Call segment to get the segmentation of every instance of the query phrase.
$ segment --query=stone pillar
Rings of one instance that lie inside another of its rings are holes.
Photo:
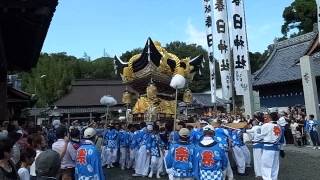
[[[313,60],[309,57],[311,56],[303,56],[301,59],[300,57],[301,74],[303,86],[305,104],[307,115],[313,114],[317,120],[318,119],[320,118],[318,103],[319,105],[318,99],[317,88],[315,76],[313,69],[312,70],[313,64]]]
[[[253,92],[252,88],[251,75],[251,71],[245,71],[243,74],[244,81],[247,82],[248,86],[248,90],[246,90],[243,97],[245,112],[245,116],[249,116],[248,115],[252,118],[253,117],[254,109]]]

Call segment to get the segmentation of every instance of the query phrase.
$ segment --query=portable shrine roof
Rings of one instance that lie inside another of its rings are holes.
[[[97,106],[101,106],[100,101],[101,97],[105,95],[110,95],[116,99],[118,103],[118,104],[122,104],[122,96],[123,92],[127,89],[130,92],[135,92],[129,87],[128,87],[120,81],[99,80],[93,79],[95,80],[76,80],[72,83],[72,87],[70,92],[59,100],[53,104],[59,108],[62,107],[82,107]]]
[[[264,86],[281,83],[291,82],[301,80],[301,72],[299,62],[300,62],[300,58],[306,54],[313,44],[313,43],[317,37],[317,33],[316,29],[315,31],[299,36],[282,41],[276,43],[272,45],[272,52],[268,59],[262,68],[254,74],[253,79],[253,85],[255,89]],[[320,76],[320,61],[316,60],[320,58],[320,53],[318,52],[311,56],[311,60],[315,62],[313,67],[316,74],[316,76]]]
[[[37,62],[41,50],[51,21],[57,5],[59,0],[0,0],[0,22],[1,35],[3,39],[4,48],[5,54],[8,70],[28,70],[34,66]]]

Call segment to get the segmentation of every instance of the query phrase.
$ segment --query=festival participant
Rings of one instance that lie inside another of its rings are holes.
[[[128,143],[127,138],[128,140],[128,134],[125,130],[123,126],[122,124],[118,134],[119,136],[119,140],[120,156],[119,163],[122,171],[123,170],[124,170],[126,165],[127,157]]]
[[[198,128],[194,128],[191,133],[190,139],[190,143],[191,141],[194,145],[198,145],[198,144],[203,136],[203,129],[207,124],[208,126],[208,122],[204,120],[201,120],[200,123],[200,127]]]
[[[174,144],[171,145],[167,155],[165,159],[167,168],[171,170],[170,175],[174,176],[173,177],[172,180],[193,180],[194,178],[194,168],[193,164],[195,160],[194,153],[195,147],[194,145],[189,143],[189,138],[190,132],[187,128],[184,128],[180,129],[179,134],[180,139],[179,139],[178,143]]]
[[[181,128],[185,128],[185,123],[181,122],[179,122],[176,127],[176,129],[171,132],[169,136],[169,144],[171,145],[177,143],[179,140],[179,133],[178,133]]]
[[[119,146],[119,139],[118,132],[113,126],[112,128],[111,126],[110,131],[107,131],[104,138],[106,153],[106,155],[105,153],[107,159],[106,164],[107,164],[107,168],[112,168],[114,167],[113,163],[115,163],[117,159],[117,154]]]
[[[79,149],[77,151],[76,161],[75,174],[75,179],[79,180],[82,179],[90,179],[101,180],[105,180],[105,177],[102,168],[102,166],[99,152],[96,147],[94,143],[96,138],[96,133],[95,129],[91,128],[87,128],[84,132],[84,137],[83,135],[84,140],[81,145]]]
[[[259,122],[261,122],[263,118],[263,114],[261,113],[259,113],[255,115],[255,119],[252,121],[252,125],[253,125],[251,129],[247,129],[246,132],[250,134],[253,140],[253,155],[254,165],[255,177],[258,179],[262,179],[261,168],[261,157],[263,149],[263,145],[260,141],[262,140],[258,138],[258,137],[261,132],[261,127],[259,124]]]
[[[240,176],[244,176],[246,175],[245,171],[246,167],[250,167],[250,152],[245,144],[244,145],[243,138],[243,134],[242,130],[238,129],[232,129],[231,132],[232,144],[232,148],[234,155],[237,167],[237,171]]]
[[[209,125],[208,125],[203,128],[204,134],[204,136],[197,147],[196,148],[195,152],[194,165],[194,175],[197,180],[222,180],[223,178],[223,171],[227,168],[227,164],[228,160],[223,149],[219,147],[219,144],[215,141],[213,137],[214,135],[214,130],[213,126]]]
[[[127,165],[127,169],[130,169],[134,167],[135,157],[136,157],[137,143],[135,136],[137,134],[136,130],[137,130],[135,126],[133,124],[129,124],[128,127],[128,138],[126,139],[128,146],[129,153],[128,156]]]
[[[168,152],[168,146],[169,148],[168,141],[168,135],[165,129],[165,127],[162,127],[158,130],[160,130],[159,134],[160,142],[159,146],[160,148],[160,153],[161,155],[159,161],[163,163],[161,173],[161,175],[164,175],[166,172],[166,167],[164,159],[166,156]]]
[[[278,180],[279,162],[280,140],[282,135],[281,128],[277,123],[276,125],[277,119],[278,121],[277,115],[276,113],[272,113],[270,114],[265,114],[264,119],[264,123],[261,127],[261,134],[257,134],[257,139],[262,139],[263,145],[263,150],[261,158],[261,170],[262,178],[265,180]]]
[[[106,135],[109,133],[110,129],[111,126],[106,124],[105,127],[105,131],[102,133],[103,137],[103,143],[101,149],[101,153],[102,165],[105,166],[107,165],[107,144],[108,144],[107,142]]]
[[[151,134],[153,130],[153,127],[150,123],[145,130],[144,127],[141,132],[140,130],[140,137],[143,137],[141,138],[140,147],[138,153],[137,160],[136,158],[135,174],[131,175],[134,176],[147,176],[149,170],[150,158],[150,152],[147,152],[147,143],[151,137]]]
[[[223,171],[223,176],[225,180],[227,176],[228,178],[228,180],[233,180],[234,178],[233,172],[232,170],[228,156],[229,148],[229,143],[228,143],[231,138],[230,139],[229,131],[225,128],[222,126],[222,122],[221,120],[217,120],[217,126],[215,129],[215,134],[214,138],[215,140],[219,145],[219,147],[225,151],[225,155],[228,160],[227,168]]]
[[[156,178],[158,179],[162,178],[160,176],[160,174],[162,170],[163,162],[159,160],[163,155],[162,156],[162,151],[160,148],[161,141],[159,135],[159,126],[155,125],[153,131],[153,132],[147,143],[147,152],[149,152],[151,157],[150,168],[149,178],[152,178],[155,170],[156,172]]]

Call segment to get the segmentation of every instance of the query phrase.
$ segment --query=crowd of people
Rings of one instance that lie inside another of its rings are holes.
[[[97,180],[112,179],[105,174],[104,168],[119,168],[123,170],[134,170],[132,176],[139,177],[160,178],[165,175],[174,180],[180,179],[189,180],[195,179],[200,180],[214,179],[212,180],[233,179],[234,175],[230,163],[231,158],[235,161],[237,174],[241,176],[247,176],[247,171],[251,166],[251,158],[253,157],[254,172],[257,179],[274,180],[278,178],[279,164],[279,156],[284,157],[283,145],[288,141],[286,134],[290,126],[294,142],[298,147],[308,143],[308,136],[317,150],[319,143],[318,125],[311,114],[306,120],[302,112],[295,113],[300,110],[289,108],[288,112],[257,113],[252,119],[245,119],[238,116],[229,117],[222,114],[216,116],[210,120],[201,119],[195,124],[178,123],[173,131],[173,124],[162,124],[158,121],[153,123],[128,124],[110,124],[102,126],[98,126],[94,123],[82,128],[76,125],[66,126],[58,120],[53,120],[51,129],[21,127],[17,124],[7,123],[1,128],[0,137],[0,180],[13,180],[17,179],[24,180],[45,179],[80,180],[93,179]],[[253,153],[251,154],[247,146],[245,135],[252,143]],[[227,123],[233,124],[247,122],[246,126],[236,128]]]

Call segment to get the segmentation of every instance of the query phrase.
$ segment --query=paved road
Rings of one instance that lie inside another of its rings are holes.
[[[279,180],[320,180],[320,150],[314,150],[308,147],[299,148],[289,145],[285,147],[286,154],[286,158],[280,160],[280,167]],[[132,171],[122,171],[118,169],[107,169],[106,172],[108,180],[147,180],[150,178],[137,178],[131,177]],[[249,176],[243,177],[237,177],[236,175],[236,180],[249,180],[254,179],[254,174],[253,170],[249,170]],[[163,177],[162,179],[167,179],[167,177]]]

